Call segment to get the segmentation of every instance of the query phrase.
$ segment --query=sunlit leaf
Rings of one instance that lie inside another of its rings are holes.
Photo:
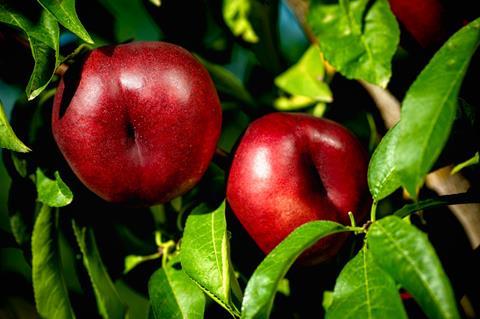
[[[25,153],[31,151],[15,134],[5,114],[2,102],[0,101],[0,148],[4,148],[9,149],[13,151]]]
[[[304,54],[298,62],[298,63],[291,67],[286,71],[275,78],[275,83],[278,87],[299,99],[305,100],[301,102],[293,104],[295,106],[307,105],[316,102],[332,102],[332,94],[328,86],[324,81],[325,72],[321,52],[317,45],[312,45]],[[283,103],[277,102],[276,107],[282,109],[286,109]]]
[[[371,83],[385,87],[391,76],[391,61],[398,45],[400,32],[397,21],[391,11],[387,0],[364,0],[340,1],[341,4],[327,4],[322,1],[316,0],[311,3],[308,19],[313,31],[319,40],[320,47],[326,58],[338,71],[348,78],[365,80]]]
[[[388,131],[375,150],[370,161],[368,169],[368,183],[370,191],[375,201],[379,201],[389,195],[401,186],[401,183],[396,166],[396,160],[394,151],[398,140],[399,126],[397,125]]]
[[[236,278],[234,275],[230,260],[230,254],[229,241],[225,217],[225,201],[216,210],[211,211],[204,206],[200,206],[195,209],[188,218],[186,224],[182,241],[181,254],[181,263],[185,273],[189,276],[212,298],[233,315],[238,316],[239,312],[236,304],[241,300],[241,292]]]
[[[223,16],[227,25],[235,36],[240,36],[247,42],[255,43],[259,41],[258,37],[253,28],[248,18],[251,9],[251,5],[250,0],[223,0]]]
[[[73,199],[73,194],[66,184],[62,180],[58,172],[55,172],[55,180],[50,179],[44,175],[41,169],[37,169],[36,174],[36,184],[38,196],[38,201],[39,201],[51,207],[60,207],[65,206],[71,203]]]
[[[252,318],[268,318],[272,309],[275,296],[280,282],[294,262],[301,254],[304,251],[322,238],[335,233],[346,231],[349,229],[340,224],[328,221],[313,221],[299,227],[294,231],[277,246],[272,250],[257,268],[248,282],[243,300],[241,318],[249,319]]]
[[[369,229],[367,236],[367,243],[376,261],[382,269],[411,294],[430,318],[460,318],[456,305],[455,297],[451,286],[433,247],[425,234],[412,225],[395,216],[389,216],[374,223]]]
[[[56,0],[37,0],[42,6],[55,16],[55,17],[63,26],[71,31],[77,35],[83,40],[89,43],[93,43],[93,41],[83,26],[78,17],[76,12],[75,5],[75,0],[64,0],[60,1]]]
[[[376,318],[380,319],[389,318],[393,319],[397,318],[402,319],[407,318],[407,316],[401,300],[394,280],[377,265],[368,250],[363,249],[352,259],[351,259],[343,269],[336,281],[335,288],[333,292],[331,303],[327,308],[326,315],[326,319],[347,319],[368,318],[372,319]]]
[[[204,311],[206,300],[205,296],[198,286],[184,272],[180,267],[178,259],[173,259],[164,266],[156,271],[149,280],[149,294],[154,316],[157,319],[169,318],[176,319],[200,319],[204,318]]]
[[[36,307],[40,315],[45,318],[60,319],[76,318],[71,306],[62,268],[58,243],[57,217],[47,205],[43,205],[38,216],[33,230],[32,241],[32,265],[33,285]]]

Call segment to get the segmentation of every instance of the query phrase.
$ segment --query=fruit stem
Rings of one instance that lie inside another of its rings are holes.
[[[356,234],[365,233],[366,231],[365,227],[351,226],[347,226],[347,229],[354,232]]]
[[[371,208],[371,211],[370,218],[373,223],[376,219],[376,210],[378,202],[377,201],[373,201]]]
[[[350,211],[349,210],[348,215],[350,220],[351,226],[352,227],[356,227],[356,223],[352,212]]]
[[[169,240],[161,245],[160,248],[162,255],[162,267],[165,268],[167,264],[167,262],[171,254],[170,250],[176,245],[174,241],[173,240]]]

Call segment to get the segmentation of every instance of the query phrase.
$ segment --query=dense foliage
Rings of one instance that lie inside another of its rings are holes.
[[[454,318],[480,316],[479,237],[479,205],[472,204],[469,211],[451,213],[446,205],[479,202],[480,97],[478,93],[480,22],[477,12],[463,2],[445,2],[444,12],[450,12],[448,27],[442,26],[442,33],[427,45],[416,41],[416,35],[385,0],[308,1],[296,1],[224,0],[212,1],[98,0],[92,1],[0,0],[0,145],[3,154],[0,164],[0,318],[96,318],[240,318],[405,318],[409,317]],[[218,150],[204,177],[192,191],[163,205],[142,208],[108,203],[94,195],[77,179],[58,150],[51,133],[51,114],[56,85],[64,71],[96,46],[142,40],[165,41],[180,45],[192,52],[210,73],[222,103],[223,123]],[[373,203],[368,221],[351,219],[349,226],[330,221],[313,221],[298,228],[265,257],[231,212],[224,196],[229,166],[243,132],[253,120],[273,111],[302,112],[335,120],[351,130],[371,154],[367,180]],[[319,239],[338,233],[350,233],[347,243],[335,258],[315,267],[305,267],[294,261]]]

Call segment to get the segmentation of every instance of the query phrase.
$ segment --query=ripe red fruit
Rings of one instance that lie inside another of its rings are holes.
[[[419,0],[415,1],[409,0],[389,0],[392,11],[400,22],[410,34],[421,46],[426,48],[430,46],[439,44],[448,37],[448,28],[450,21],[448,21],[446,12],[440,0]]]
[[[264,252],[268,253],[296,228],[305,223],[316,220],[330,220],[349,225],[348,211],[352,211],[358,222],[363,220],[368,203],[368,192],[366,176],[368,162],[367,155],[357,139],[345,128],[331,121],[301,114],[273,113],[254,121],[247,130],[235,154],[228,179],[227,192],[227,199],[234,213],[250,235]],[[339,250],[345,238],[343,234],[328,237],[319,241],[302,256],[304,264],[314,264],[328,259]]]
[[[78,68],[72,67],[67,71],[59,85],[54,102],[52,124],[54,137],[62,153],[77,176],[88,188],[107,201],[147,205],[165,202],[190,190],[204,174],[214,153],[221,128],[221,108],[215,88],[206,70],[191,54],[178,46],[161,42],[138,42],[100,48],[92,51]]]

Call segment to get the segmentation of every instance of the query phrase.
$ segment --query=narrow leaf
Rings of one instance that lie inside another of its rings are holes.
[[[72,220],[72,225],[76,239],[82,253],[83,258],[83,262],[90,278],[96,298],[99,311],[103,318],[125,318],[126,312],[126,307],[119,295],[103,263],[97,247],[93,231],[92,228],[80,227]]]
[[[370,0],[341,1],[342,5],[336,4],[326,4],[321,0],[312,1],[308,17],[308,21],[319,40],[320,47],[326,58],[338,71],[348,78],[355,79],[362,79],[385,88],[391,76],[391,61],[398,45],[400,32],[397,21],[391,11],[387,0]]]
[[[470,61],[480,42],[480,17],[463,28],[452,36],[434,56],[409,89],[402,104],[402,108],[398,142],[395,152],[395,157],[402,183],[407,189],[411,196],[416,197],[417,191],[421,185],[425,176],[430,170],[440,154],[448,138],[456,113],[459,90]]]
[[[3,0],[0,4],[0,21],[19,28],[25,32],[28,38],[35,63],[31,76],[27,85],[26,92],[28,99],[31,100],[38,96],[46,87],[50,81],[58,64],[59,56],[59,29],[58,24],[53,16],[48,11],[44,10],[40,11],[41,7],[33,8],[37,16],[32,17],[23,15],[18,3],[12,0]]]
[[[93,41],[78,18],[75,7],[75,0],[64,0],[60,1],[56,0],[38,0],[38,2],[56,18],[63,26],[71,31],[80,37],[80,38],[88,43],[93,43]]]
[[[368,250],[362,249],[343,269],[336,281],[332,303],[327,309],[326,314],[326,319],[370,318],[372,319],[377,318],[406,319],[407,316],[401,300],[394,280],[377,265]]]
[[[241,297],[239,294],[238,282],[233,274],[230,258],[229,240],[226,226],[225,213],[225,201],[215,211],[211,212],[203,206],[197,207],[188,218],[186,223],[181,250],[181,263],[185,273],[191,277],[207,294],[227,310],[234,316],[238,316],[239,312],[234,297],[239,301]]]
[[[47,86],[50,82],[53,76],[55,70],[58,65],[58,51],[53,50],[42,42],[37,41],[36,39],[32,38],[30,42],[32,53],[35,63],[32,73],[26,88],[26,92],[29,100],[32,100],[38,96]]]
[[[399,126],[397,125],[390,129],[383,138],[375,150],[370,161],[368,169],[368,183],[370,191],[375,201],[381,200],[389,195],[401,186],[400,178],[399,178],[396,166],[395,152],[395,147],[397,143],[399,130]]]
[[[460,318],[457,308],[454,295],[448,279],[436,254],[426,235],[416,228],[395,216],[389,216],[374,223],[370,228],[367,235],[368,246],[379,266],[391,276],[395,281],[412,294],[423,310],[431,318]]]
[[[480,153],[478,152],[476,152],[474,156],[467,160],[463,162],[458,164],[452,169],[451,174],[452,175],[453,175],[459,172],[466,167],[478,164],[479,162],[480,164]]]
[[[478,193],[470,192],[454,194],[440,196],[433,198],[428,199],[414,203],[405,205],[393,214],[399,217],[403,218],[415,212],[427,209],[443,206],[460,204],[475,203],[480,203],[480,197]]]
[[[241,36],[244,41],[248,42],[255,43],[259,41],[258,37],[248,19],[251,7],[250,0],[223,0],[223,16],[225,21],[227,25],[235,36]]]
[[[11,126],[10,125],[4,110],[2,103],[0,99],[0,148],[4,148],[9,149],[13,151],[25,153],[31,151],[15,134]]]
[[[32,238],[32,267],[33,285],[36,307],[41,317],[52,319],[66,319],[75,317],[70,302],[67,289],[65,282],[58,244],[57,215],[53,214],[50,207],[44,204],[38,216],[34,226]]]
[[[36,184],[38,196],[38,201],[39,201],[51,207],[62,207],[67,205],[71,203],[73,199],[73,194],[66,184],[62,180],[58,172],[55,172],[55,180],[52,180],[45,176],[41,169],[37,168],[36,175]]]
[[[281,280],[286,274],[294,262],[303,252],[322,238],[335,233],[347,231],[348,229],[340,224],[328,221],[313,221],[299,227],[294,231],[269,253],[256,270],[248,282],[245,292],[242,307],[242,318],[268,318],[272,309],[274,298],[279,284]]]
[[[165,267],[157,270],[150,279],[148,285],[150,300],[153,310],[154,318],[159,319],[167,318],[176,319],[200,319],[204,318],[204,312],[206,300],[204,294],[199,288],[184,272],[177,261],[171,260]]]

